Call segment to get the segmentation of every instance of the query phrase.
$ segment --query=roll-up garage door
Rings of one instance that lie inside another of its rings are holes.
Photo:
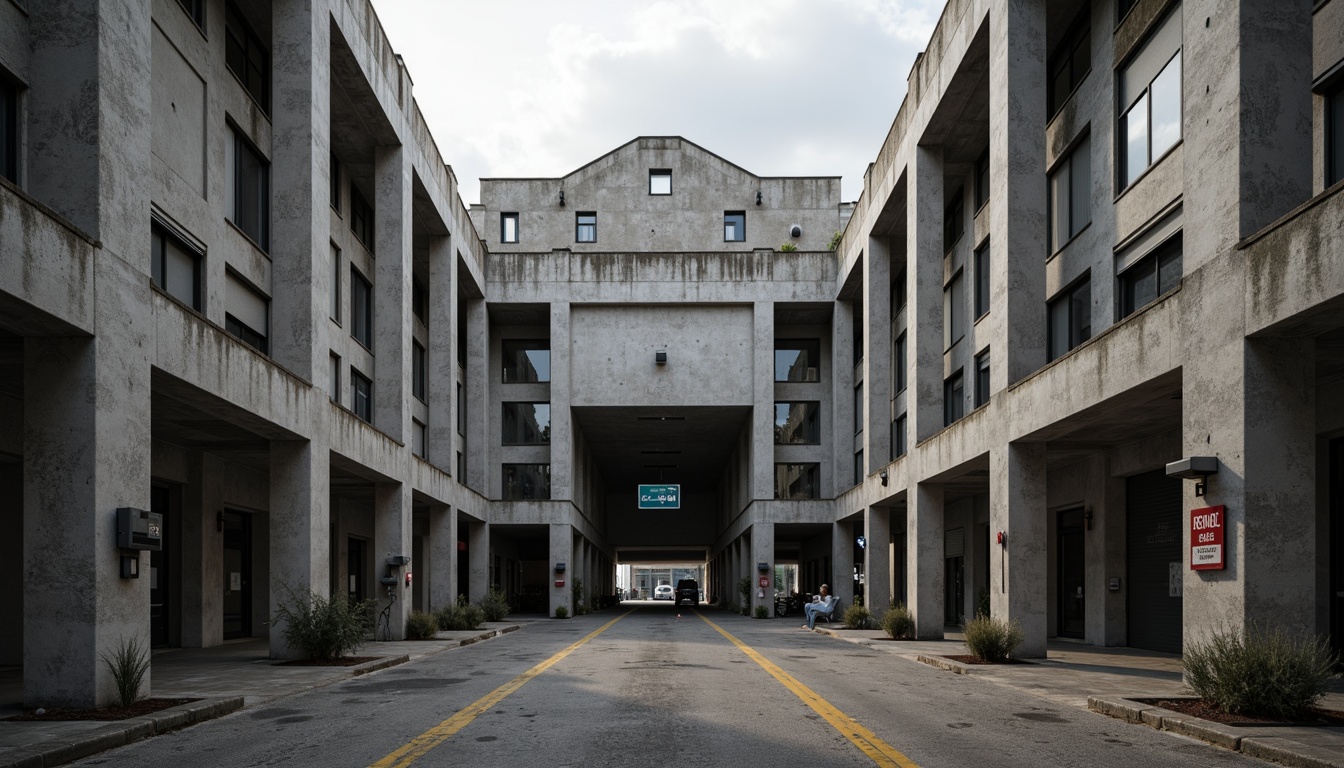
[[[1180,479],[1166,477],[1164,469],[1127,478],[1127,606],[1128,644],[1132,647],[1179,654],[1182,650],[1182,598],[1180,594],[1180,580],[1183,576],[1182,563],[1182,488]]]

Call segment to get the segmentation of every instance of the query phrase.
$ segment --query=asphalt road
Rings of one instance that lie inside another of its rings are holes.
[[[795,620],[759,621],[717,612],[657,606],[615,610],[569,620],[538,620],[513,633],[242,712],[84,760],[81,766],[356,766],[387,765],[499,767],[538,766],[926,766],[1263,766],[1267,764],[1198,742],[1059,705],[1014,690],[934,669],[798,628]],[[741,649],[700,616],[707,618],[748,646]],[[846,733],[870,733],[853,740],[831,724],[838,721]],[[553,657],[588,637],[556,662]]]

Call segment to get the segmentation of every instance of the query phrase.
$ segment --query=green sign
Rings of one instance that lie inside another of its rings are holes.
[[[660,485],[646,485],[640,484],[638,488],[638,509],[680,509],[680,484]]]

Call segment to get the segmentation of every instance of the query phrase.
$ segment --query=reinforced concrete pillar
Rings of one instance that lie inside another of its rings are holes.
[[[944,212],[943,151],[941,146],[914,145],[907,179],[907,257],[906,261],[907,313],[907,357],[906,424],[908,449],[913,449],[916,442],[926,439],[943,428],[943,220]]]
[[[766,607],[768,617],[774,614],[774,598],[773,569],[775,550],[775,527],[773,523],[758,522],[753,524],[751,540],[752,554],[750,569],[752,581],[752,613],[754,617],[757,606]],[[769,586],[761,587],[759,582],[762,576],[769,578]],[[758,568],[759,563],[766,563],[768,570],[762,573]]]
[[[330,469],[328,449],[319,430],[318,436],[308,441],[272,441],[270,445],[270,508],[269,519],[270,615],[274,615],[281,601],[304,598],[311,592],[327,597],[330,589]],[[272,659],[298,658],[301,654],[285,642],[283,622],[271,622],[268,643]]]
[[[412,535],[412,497],[410,485],[401,483],[376,483],[374,498],[375,555],[374,572],[379,577],[389,573],[399,578],[390,596],[385,588],[376,591],[379,609],[390,601],[391,609],[384,640],[404,640],[406,620],[412,608],[411,590],[405,587],[404,573],[414,570],[415,563],[406,566],[390,567],[385,563],[388,557],[411,555]]]
[[[456,421],[457,375],[457,295],[456,274],[457,264],[451,236],[429,237],[429,314],[427,359],[428,373],[428,423],[425,428],[427,458],[434,466],[458,480],[455,453],[458,449]]]
[[[843,601],[841,610],[846,609],[854,604],[854,556],[855,536],[853,524],[847,520],[833,523],[831,570],[829,585],[831,594]]]
[[[474,522],[469,525],[468,534],[469,578],[469,593],[466,598],[475,605],[486,597],[489,587],[490,539],[490,525],[484,522]]]
[[[992,617],[1018,621],[1025,634],[1025,638],[1016,655],[1029,658],[1045,657],[1048,628],[1046,467],[1044,443],[1010,443],[991,450],[991,538],[1001,531],[1007,536],[1003,546],[992,540],[990,557],[991,611]]]
[[[411,337],[412,317],[410,297],[412,277],[412,206],[410,153],[400,146],[378,146],[374,152],[375,243],[374,314],[374,349],[376,356],[373,395],[373,424],[400,442],[410,443],[411,355]]]
[[[906,519],[906,554],[908,606],[914,617],[917,637],[921,639],[941,639],[944,635],[944,621],[943,604],[945,587],[944,568],[944,491],[941,485],[920,482],[908,493]]]
[[[490,346],[489,317],[484,299],[469,299],[467,309],[468,337],[465,396],[463,406],[466,410],[466,434],[464,444],[467,477],[457,479],[488,498],[496,497],[500,488],[487,488],[489,448],[491,442],[486,438],[489,421],[488,408],[484,405],[490,403],[490,378],[487,371]],[[473,408],[469,403],[481,404]]]
[[[865,405],[863,446],[866,465],[863,475],[873,474],[891,460],[890,438],[891,434],[892,364],[892,325],[890,313],[891,276],[890,255],[886,239],[869,237],[866,257],[861,259],[864,276],[865,301],[863,306],[864,348],[863,368]]]
[[[436,610],[450,604],[455,600],[458,589],[458,548],[457,511],[448,505],[438,504],[430,506],[429,515],[429,543],[430,561],[427,568],[417,566],[416,573],[426,572],[430,610]]]
[[[223,643],[223,592],[220,587],[224,582],[222,551],[222,535],[217,529],[216,516],[224,507],[223,483],[225,479],[226,463],[212,454],[192,452],[188,469],[187,483],[182,492],[182,512],[179,525],[181,548],[181,583],[182,647],[191,648],[210,647]]]
[[[887,609],[892,598],[891,583],[891,552],[890,511],[887,507],[869,507],[865,508],[864,517],[865,543],[864,555],[865,559],[865,603],[875,619],[880,619]]]
[[[774,371],[774,302],[756,302],[753,306],[753,367],[752,390],[753,409],[750,456],[750,499],[774,499],[775,452],[774,437],[774,412],[775,394]]]
[[[550,305],[551,380],[550,385],[550,476],[552,500],[569,500],[573,498],[574,488],[574,443],[569,406],[571,402],[570,347],[571,327],[570,306],[569,302],[555,302]]]
[[[568,523],[549,524],[549,560],[548,567],[551,585],[548,590],[550,595],[550,614],[554,616],[556,608],[563,607],[573,616],[575,608],[572,598],[572,580],[575,576],[573,529]],[[555,573],[554,568],[557,563],[566,563],[567,572],[561,574]],[[564,578],[564,586],[560,587],[554,586],[555,581]]]

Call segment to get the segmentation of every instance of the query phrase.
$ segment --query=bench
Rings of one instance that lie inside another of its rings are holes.
[[[833,598],[831,605],[830,611],[826,613],[817,613],[814,621],[826,621],[827,624],[832,623],[834,615],[838,610],[838,607],[840,602],[839,598]]]

